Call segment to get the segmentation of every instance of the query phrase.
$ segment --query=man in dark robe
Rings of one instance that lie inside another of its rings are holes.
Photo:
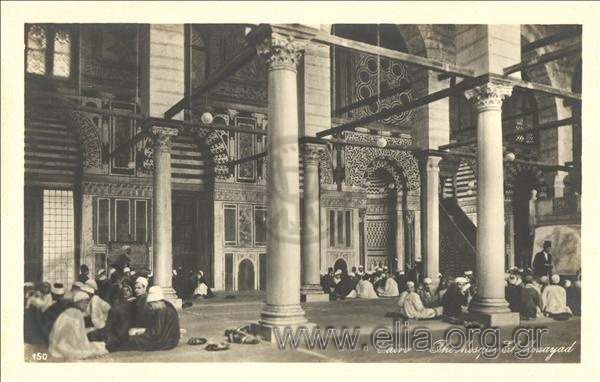
[[[520,312],[521,290],[522,288],[521,281],[518,275],[514,274],[511,274],[508,279],[508,284],[505,288],[505,296],[507,301],[509,305],[510,310],[514,312]]]
[[[120,293],[111,302],[111,308],[109,311],[105,326],[101,329],[95,330],[87,334],[89,341],[102,341],[106,343],[106,349],[110,352],[117,351],[128,339],[128,334],[129,330],[133,325],[132,309],[131,305],[127,300],[131,293],[129,286],[123,286]]]
[[[521,319],[526,320],[532,320],[537,317],[538,311],[541,312],[542,306],[542,298],[540,292],[534,287],[533,283],[534,279],[531,275],[527,275],[524,280],[524,287],[519,288],[519,297],[518,310],[520,314]]]
[[[332,299],[345,299],[348,294],[354,289],[352,280],[347,274],[343,274],[341,270],[338,269],[335,273],[334,278],[335,286],[334,291],[331,295]]]
[[[545,276],[551,277],[553,265],[552,260],[552,256],[550,252],[551,246],[551,241],[545,241],[543,245],[543,250],[535,254],[532,263],[532,270],[534,277],[538,277]]]
[[[335,284],[336,285],[333,279],[334,273],[333,268],[329,267],[331,268],[328,268],[328,273],[322,277],[321,281],[321,285],[323,289],[324,292],[330,295],[335,288]]]
[[[150,351],[167,350],[172,349],[178,345],[180,336],[179,318],[177,312],[171,303],[164,300],[162,289],[158,286],[154,286],[149,289],[147,297],[147,303],[149,307],[145,321],[146,325],[142,328],[131,328],[129,331],[130,336],[128,342],[124,345],[128,349],[135,350]]]
[[[105,269],[100,269],[97,273],[96,281],[97,287],[97,293],[100,298],[107,302],[110,302],[110,294],[109,296],[110,288],[110,282],[107,277]]]
[[[84,283],[88,280],[89,280],[89,269],[87,265],[86,264],[82,264],[80,267],[80,273],[78,276],[77,281]]]
[[[463,313],[462,309],[468,305],[468,298],[467,294],[468,288],[465,286],[469,286],[466,279],[462,277],[457,277],[454,284],[450,285],[444,294],[442,301],[444,320],[452,322],[458,320],[462,320]]]

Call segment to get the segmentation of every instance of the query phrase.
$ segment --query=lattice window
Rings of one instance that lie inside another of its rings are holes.
[[[73,32],[68,27],[46,24],[34,24],[28,26],[26,47],[27,51],[27,58],[26,69],[28,73],[40,75],[46,75],[65,79],[71,77],[71,73],[73,40]]]
[[[60,282],[66,285],[70,285],[74,280],[75,276],[74,271],[74,226],[73,203],[73,192],[66,190],[44,190],[43,197],[43,204],[44,208],[43,217],[43,279],[52,282]]]
[[[381,221],[368,221],[366,229],[367,231],[367,247],[372,248],[387,248],[388,246],[390,235],[390,226],[388,221],[383,220]]]

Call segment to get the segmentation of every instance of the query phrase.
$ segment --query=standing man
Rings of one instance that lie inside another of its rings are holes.
[[[551,246],[551,241],[544,241],[543,248],[541,252],[536,253],[533,259],[532,264],[532,269],[534,277],[540,277],[545,276],[550,277],[552,274],[553,263],[552,262],[552,256],[550,252]]]

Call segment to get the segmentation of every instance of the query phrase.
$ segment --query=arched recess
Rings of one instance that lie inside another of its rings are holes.
[[[413,154],[407,151],[393,150],[382,148],[351,146],[346,147],[346,184],[358,187],[364,187],[365,177],[366,171],[369,165],[376,159],[386,159],[395,164],[399,172],[405,180],[405,190],[410,194],[418,195],[420,188],[420,177],[418,163]],[[375,142],[377,137],[372,135],[368,135],[353,133],[351,138],[363,141]],[[406,144],[408,141],[395,138],[388,139],[390,144]]]
[[[222,138],[224,133],[222,131],[209,128],[201,128],[198,133],[198,137],[202,144],[207,146],[214,164],[214,172],[216,179],[223,180],[228,179],[230,172],[228,164],[229,158],[227,147]]]
[[[255,272],[256,272],[254,264],[249,258],[244,258],[238,265],[237,284],[238,288],[237,289],[241,291],[249,291],[255,289]]]
[[[102,166],[102,146],[99,132],[95,124],[83,112],[75,111],[66,114],[66,123],[72,128],[74,133],[78,138],[82,153],[82,162],[84,168],[97,168]]]

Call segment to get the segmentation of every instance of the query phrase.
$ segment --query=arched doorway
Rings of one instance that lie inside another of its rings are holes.
[[[338,270],[339,269],[341,270],[343,274],[347,274],[348,273],[348,269],[346,261],[340,258],[341,259],[336,260],[335,264],[334,265],[334,271]]]
[[[244,259],[239,263],[238,270],[238,290],[242,291],[249,290],[254,290],[254,283],[255,277],[254,264],[248,259]]]

